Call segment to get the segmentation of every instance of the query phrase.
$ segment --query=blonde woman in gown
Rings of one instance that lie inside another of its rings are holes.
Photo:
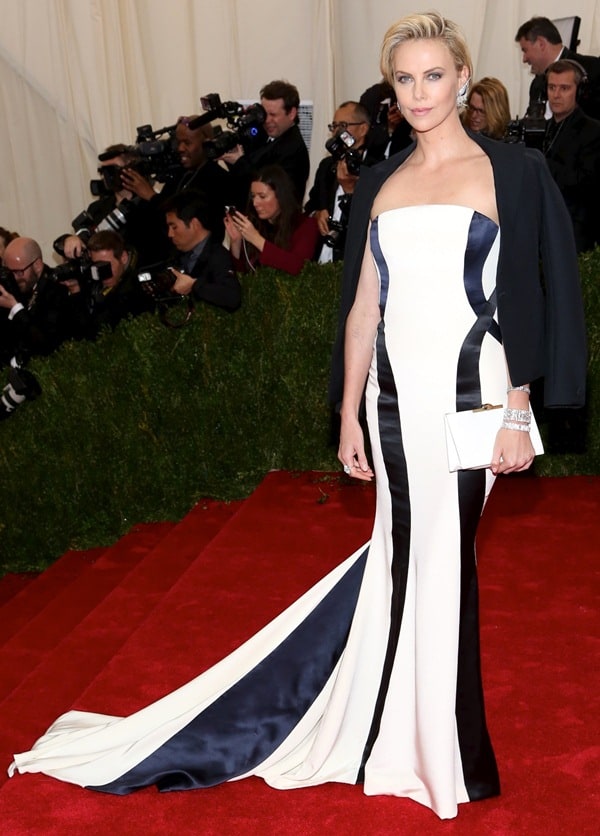
[[[408,797],[432,809],[441,818],[455,817],[459,803],[498,795],[499,780],[485,719],[480,672],[474,539],[479,517],[495,476],[528,468],[534,455],[527,431],[500,428],[487,471],[448,472],[442,415],[488,401],[527,411],[529,381],[518,367],[512,383],[503,346],[503,302],[507,291],[502,264],[509,253],[503,237],[513,222],[495,186],[496,151],[483,147],[463,130],[456,105],[473,72],[467,48],[457,26],[435,14],[409,16],[390,28],[383,43],[382,70],[395,89],[400,108],[415,131],[416,145],[361,177],[348,238],[362,257],[349,259],[344,296],[345,370],[339,459],[354,478],[377,481],[377,508],[372,539],[233,654],[165,698],[126,718],[72,711],[59,718],[29,752],[16,755],[10,772],[40,772],[96,790],[123,794],[154,783],[162,790],[199,788],[256,774],[277,789],[289,789],[333,781],[362,784],[365,793]],[[570,355],[560,366],[562,403],[580,401],[585,367],[582,315],[571,239],[566,235],[560,271],[562,297],[554,293],[552,263],[546,270],[555,323],[563,316],[573,344],[567,353],[559,337],[552,356]],[[543,161],[511,148],[510,169],[522,169],[528,189],[540,203],[539,216],[563,223],[566,214],[543,170]],[[367,461],[358,416],[364,390],[374,468]],[[518,358],[523,354],[511,336],[506,345]],[[540,243],[532,231],[536,259]],[[542,303],[534,291],[534,308]]]

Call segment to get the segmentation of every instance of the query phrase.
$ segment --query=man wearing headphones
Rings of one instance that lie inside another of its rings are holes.
[[[575,60],[584,67],[588,78],[585,95],[580,104],[586,114],[596,119],[600,118],[600,60],[597,56],[581,55],[570,50],[562,43],[562,38],[557,27],[548,17],[535,16],[520,26],[514,40],[520,45],[523,63],[528,64],[534,77],[530,86],[527,116],[541,116],[550,117],[550,110],[547,99],[545,74],[551,64],[561,59],[570,59]]]
[[[551,64],[546,71],[547,95],[552,116],[547,122],[543,150],[550,170],[562,194],[572,219],[578,253],[593,248],[600,239],[598,200],[600,181],[600,122],[587,116],[579,105],[579,99],[587,81],[587,76],[583,67],[575,60],[561,59]]]

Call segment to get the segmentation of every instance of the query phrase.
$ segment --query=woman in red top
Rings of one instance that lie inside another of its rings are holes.
[[[261,170],[251,184],[250,203],[247,216],[237,210],[230,210],[225,218],[225,226],[229,237],[235,269],[241,272],[255,270],[257,266],[268,266],[296,275],[300,272],[305,262],[313,259],[320,236],[315,218],[303,215],[294,194],[292,183],[284,169],[277,165],[271,165]]]

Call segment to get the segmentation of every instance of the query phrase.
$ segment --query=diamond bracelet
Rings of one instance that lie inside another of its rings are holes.
[[[509,421],[504,420],[501,425],[502,429],[516,430],[524,432],[530,432],[530,424],[517,423]]]

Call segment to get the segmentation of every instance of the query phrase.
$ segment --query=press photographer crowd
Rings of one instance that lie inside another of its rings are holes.
[[[325,262],[342,260],[352,196],[363,167],[373,165],[411,144],[410,129],[396,105],[394,90],[382,81],[365,90],[358,100],[340,103],[328,128],[331,134],[305,199],[309,177],[309,154],[298,123],[300,97],[295,85],[277,79],[262,87],[259,103],[246,107],[213,94],[201,98],[202,114],[178,118],[174,124],[155,130],[149,125],[139,126],[134,144],[112,144],[98,155],[98,177],[89,184],[94,199],[54,241],[53,267],[46,262],[37,241],[0,227],[0,360],[6,381],[0,384],[0,419],[10,416],[19,405],[40,395],[40,386],[26,365],[32,357],[50,354],[66,340],[94,340],[104,328],[113,329],[124,318],[155,311],[168,326],[185,324],[196,304],[207,303],[233,313],[241,306],[241,290],[237,275],[269,266],[297,276],[307,260]],[[594,248],[600,240],[597,200],[600,170],[600,58],[576,53],[564,46],[558,29],[550,19],[536,16],[519,27],[515,40],[533,75],[528,109],[522,118],[512,119],[507,89],[498,78],[487,77],[471,82],[462,113],[465,128],[503,142],[522,142],[541,151],[569,209],[579,253]]]

